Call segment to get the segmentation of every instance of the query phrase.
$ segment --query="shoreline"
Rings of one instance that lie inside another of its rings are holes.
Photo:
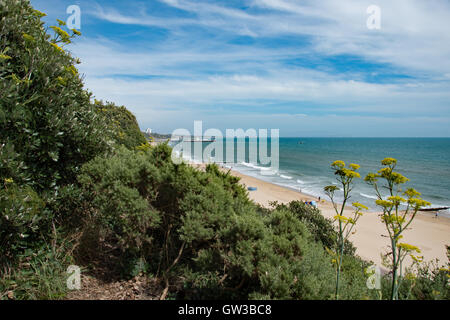
[[[450,219],[442,216],[436,217],[432,214],[419,212],[416,216],[410,227],[404,231],[404,237],[402,241],[419,247],[421,251],[420,255],[424,255],[424,261],[429,262],[439,258],[439,265],[445,264],[448,260],[446,253],[445,245],[450,245]],[[296,190],[269,182],[244,174],[232,169],[219,167],[223,170],[230,171],[231,174],[240,178],[240,183],[246,187],[257,187],[256,191],[247,191],[250,199],[264,207],[270,207],[269,202],[276,201],[280,203],[287,203],[294,200],[303,201],[316,201],[319,209],[324,217],[333,219],[336,213],[330,201],[323,199],[319,203],[316,197],[302,193]],[[380,216],[381,212],[371,211],[366,211],[361,217],[355,227],[356,233],[351,235],[349,239],[356,246],[356,254],[365,260],[373,262],[381,267],[382,265],[381,253],[386,253],[388,249],[389,239],[384,225],[381,221]],[[347,206],[344,211],[344,215],[349,215],[352,208]],[[404,265],[409,266],[411,258],[406,257]],[[190,164],[199,168],[204,168],[205,164]]]

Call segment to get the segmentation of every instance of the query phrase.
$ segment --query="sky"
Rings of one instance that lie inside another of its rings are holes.
[[[96,98],[124,105],[135,114],[141,129],[151,128],[155,132],[170,133],[179,127],[193,131],[194,120],[203,120],[203,129],[279,129],[282,137],[450,137],[450,15],[450,0],[444,0],[214,0],[129,0],[125,1],[109,0],[31,0],[33,7],[48,14],[44,19],[49,27],[58,18],[65,21],[70,15],[65,11],[69,5],[78,5],[81,10],[81,36],[66,48],[83,62],[78,66],[88,88]],[[372,15],[366,9],[375,4],[380,10],[380,28],[368,28],[367,21]]]

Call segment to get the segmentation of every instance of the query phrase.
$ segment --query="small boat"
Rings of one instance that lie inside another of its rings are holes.
[[[437,211],[450,209],[450,207],[436,207],[434,208],[422,208],[418,210],[420,211]]]
[[[247,190],[251,191],[255,191],[258,189],[255,187],[248,187]]]

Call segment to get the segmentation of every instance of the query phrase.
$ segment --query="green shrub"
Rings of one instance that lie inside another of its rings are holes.
[[[331,249],[336,246],[337,233],[333,225],[333,221],[323,216],[319,209],[306,204],[300,201],[293,201],[288,204],[283,204],[273,203],[275,209],[287,209],[293,213],[301,221],[307,225],[308,229],[312,234],[316,242],[319,241],[326,247]],[[351,255],[355,253],[356,249],[350,241],[346,240],[344,246],[344,254]]]
[[[15,279],[16,298],[54,298],[58,296],[45,280],[61,263],[62,252],[55,254],[55,239],[67,236],[60,233],[61,212],[55,210],[67,207],[60,192],[75,182],[82,164],[111,149],[103,136],[108,128],[90,101],[91,94],[83,88],[83,82],[75,66],[79,62],[63,49],[78,32],[73,31],[68,33],[57,26],[52,26],[53,36],[48,34],[41,19],[43,14],[33,9],[28,0],[0,1],[0,226],[0,280]]]
[[[295,203],[265,211],[261,210],[250,200],[244,187],[238,183],[240,179],[222,171],[215,165],[208,165],[204,172],[184,164],[175,165],[170,159],[171,149],[165,144],[135,152],[121,147],[112,157],[100,156],[83,166],[79,181],[91,208],[83,211],[92,214],[87,230],[89,235],[99,237],[94,243],[108,243],[109,248],[120,247],[122,259],[131,262],[120,266],[124,275],[130,275],[142,270],[150,272],[173,284],[178,284],[177,297],[191,299],[237,298],[298,299],[326,299],[331,297],[334,273],[331,259],[321,243],[316,240],[320,233],[312,227],[319,223],[308,223],[299,218],[299,211]],[[363,278],[363,268],[344,268],[343,273],[348,273],[348,277],[343,278],[343,287],[355,285],[365,288]],[[343,289],[342,298],[359,296],[366,292],[359,288],[352,291]],[[360,261],[350,256],[351,263],[357,265]],[[327,224],[316,216],[312,220]]]
[[[155,184],[159,183],[159,173],[156,167],[149,161],[145,154],[132,151],[121,146],[114,157],[99,157],[83,166],[81,173],[78,179],[92,208],[92,216],[90,220],[97,227],[101,237],[105,239],[110,243],[118,246],[122,251],[129,250],[142,250],[151,244],[151,236],[148,232],[149,229],[158,226],[160,221],[159,213],[151,204],[156,198]]]
[[[28,246],[29,242],[41,240],[39,233],[44,229],[42,224],[47,222],[44,216],[44,203],[31,187],[20,187],[15,184],[12,179],[6,179],[0,183],[0,198],[0,267],[15,260],[16,254]]]
[[[103,103],[102,101],[95,100],[95,106],[97,111],[109,128],[110,138],[120,145],[123,145],[129,149],[133,149],[143,144],[147,144],[147,140],[142,132],[141,132],[137,122],[135,116],[123,106],[116,106],[114,103],[110,102]]]
[[[0,128],[0,144],[14,145],[14,151],[19,155],[18,161],[24,161],[24,169],[29,177],[28,183],[34,186],[37,191],[74,181],[81,165],[107,149],[103,134],[106,128],[90,102],[90,93],[84,90],[82,80],[74,66],[78,61],[60,47],[69,43],[72,36],[64,37],[61,29],[55,29],[55,36],[48,35],[41,20],[41,14],[33,10],[28,0],[0,1]]]

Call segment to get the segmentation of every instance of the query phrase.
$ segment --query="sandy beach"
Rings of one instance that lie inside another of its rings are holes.
[[[420,248],[425,261],[439,259],[440,263],[446,263],[447,259],[445,245],[450,245],[450,219],[443,217],[435,217],[434,214],[419,213],[411,224],[409,229],[405,231],[403,242],[415,245]],[[384,225],[381,221],[380,216],[381,213],[373,212],[366,212],[358,221],[356,227],[356,233],[351,235],[350,239],[355,245],[357,249],[356,253],[365,260],[369,260],[381,266],[381,252],[387,252],[389,243],[388,235]],[[299,192],[254,178],[232,170],[232,174],[241,178],[241,183],[247,187],[257,187],[257,191],[249,191],[249,197],[256,202],[264,206],[268,207],[270,202],[275,201],[286,203],[295,200],[317,201],[317,198],[306,195]],[[324,216],[328,218],[333,218],[336,214],[330,201],[321,201],[318,206]],[[351,208],[349,208],[344,211],[349,215]]]
[[[448,261],[446,253],[445,245],[450,245],[450,219],[443,217],[435,217],[435,215],[430,213],[418,213],[409,228],[404,233],[404,237],[402,241],[419,247],[423,256],[425,261],[429,261],[439,259],[439,264],[444,264]],[[357,249],[356,254],[366,260],[373,262],[381,267],[381,253],[386,253],[390,242],[386,229],[380,218],[380,212],[366,212],[358,221],[356,227],[356,233],[350,236],[350,241],[353,242]],[[240,182],[247,187],[256,187],[257,190],[248,192],[251,199],[265,207],[269,207],[269,203],[273,201],[277,201],[281,203],[287,203],[294,200],[307,201],[313,200],[317,202],[317,198],[301,193],[297,191],[274,184],[231,170],[232,174],[241,178]],[[330,201],[324,199],[317,205],[324,216],[328,218],[333,218],[336,214]],[[351,208],[346,208],[344,215],[350,216],[351,212]],[[404,266],[411,264],[408,258]]]

